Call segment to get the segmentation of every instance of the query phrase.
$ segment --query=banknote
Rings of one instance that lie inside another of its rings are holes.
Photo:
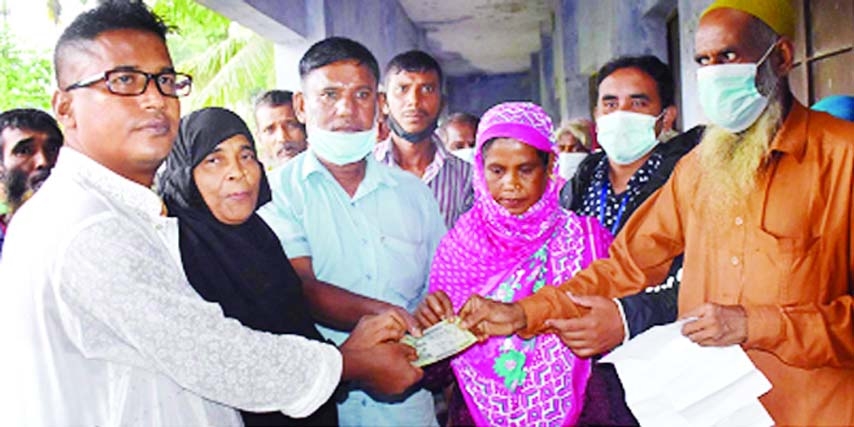
[[[416,349],[419,358],[412,363],[419,367],[431,364],[463,351],[477,341],[476,337],[469,331],[459,327],[459,318],[451,320],[444,320],[423,331],[422,337],[417,338],[407,334],[400,341]]]

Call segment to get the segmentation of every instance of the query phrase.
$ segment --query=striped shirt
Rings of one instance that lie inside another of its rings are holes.
[[[472,180],[473,170],[471,165],[448,152],[439,138],[434,134],[430,140],[436,148],[435,157],[425,171],[421,179],[432,191],[445,221],[446,226],[450,230],[458,218],[473,205],[473,193]],[[399,167],[394,158],[392,138],[390,137],[374,146],[374,157],[382,163],[394,167]]]

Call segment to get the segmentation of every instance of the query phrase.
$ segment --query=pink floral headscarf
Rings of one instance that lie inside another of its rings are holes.
[[[559,204],[559,193],[564,182],[558,174],[558,164],[554,162],[545,190],[539,201],[521,215],[513,215],[493,199],[484,178],[483,145],[497,137],[512,138],[557,156],[557,148],[552,139],[552,122],[542,108],[532,103],[511,102],[497,105],[486,112],[481,120],[476,139],[473,187],[476,199],[471,210],[462,216],[442,241],[435,256],[430,278],[430,291],[443,290],[458,311],[473,292],[500,301],[515,301],[535,292],[544,285],[559,285],[592,261],[605,255],[612,238],[593,218],[579,217],[562,209]],[[517,337],[495,338],[474,346],[454,359],[451,363],[472,417],[478,425],[571,425],[579,415],[590,367],[589,360],[576,358],[554,335],[542,335],[526,341]]]

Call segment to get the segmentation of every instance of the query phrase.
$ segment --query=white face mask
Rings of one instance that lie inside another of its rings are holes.
[[[658,143],[655,132],[655,124],[664,112],[657,116],[619,110],[599,117],[596,121],[597,140],[605,151],[609,160],[621,165],[633,163],[651,151]]]
[[[571,152],[569,153],[559,153],[558,157],[559,173],[560,176],[568,180],[572,178],[582,162],[588,155],[588,153],[580,152]]]
[[[348,133],[329,131],[314,127],[307,127],[308,143],[308,148],[314,152],[318,157],[337,165],[343,165],[356,162],[366,157],[372,150],[376,142],[376,136],[377,132],[376,127],[366,131]]]
[[[697,70],[699,101],[706,115],[711,122],[733,133],[744,131],[756,121],[768,105],[769,99],[758,92],[756,84],[756,78],[759,67],[766,59],[776,44],[772,44],[757,63],[742,63],[713,65],[702,67]]]
[[[451,151],[451,153],[457,157],[471,164],[475,163],[474,162],[474,147],[469,147],[467,148],[463,148]]]

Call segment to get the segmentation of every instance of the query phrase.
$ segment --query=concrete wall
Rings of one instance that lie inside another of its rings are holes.
[[[414,25],[397,1],[381,0],[326,0],[325,5],[327,36],[343,36],[359,41],[369,48],[376,57],[382,70],[390,59],[400,53],[413,49],[424,49],[426,45],[425,32]]]
[[[531,69],[525,73],[490,75],[480,73],[447,79],[446,90],[448,94],[448,110],[481,113],[496,103],[508,100],[531,100],[542,105],[558,124],[563,119],[591,115],[590,83],[597,70],[606,62],[621,55],[654,54],[666,62],[668,58],[667,19],[678,11],[680,42],[679,64],[669,64],[679,69],[682,122],[686,128],[705,120],[696,101],[696,66],[693,62],[693,40],[699,13],[713,0],[553,0],[552,16],[544,16],[540,33],[541,49],[531,53]],[[416,48],[430,52],[424,29],[416,27],[396,0],[198,0],[276,42],[277,86],[291,90],[299,88],[297,64],[306,49],[316,41],[329,36],[346,36],[362,42],[376,55],[381,68],[397,53]],[[433,52],[438,59],[448,52]]]
[[[541,68],[549,66],[543,59],[546,49],[553,45],[553,70],[532,68],[532,72],[544,77],[551,74],[557,81],[552,85],[556,99],[553,108],[559,120],[590,115],[590,110],[595,101],[590,99],[590,83],[598,69],[608,61],[622,55],[653,54],[668,63],[667,21],[674,13],[678,13],[680,43],[679,64],[668,64],[677,70],[682,84],[677,90],[684,105],[680,105],[683,127],[688,128],[705,120],[696,99],[696,66],[693,61],[693,40],[699,14],[713,0],[599,0],[595,1],[577,0],[556,0],[554,10],[554,27],[551,33],[551,45],[544,36],[543,51],[538,53],[542,63],[534,64]],[[549,81],[542,80],[535,83],[539,85],[541,94],[549,93]],[[548,105],[549,99],[544,99],[543,104]]]
[[[330,36],[343,36],[359,41],[371,50],[377,58],[381,69],[394,55],[411,49],[426,48],[425,32],[414,25],[397,1],[389,0],[230,0],[199,0],[200,2],[275,42],[275,59],[278,88],[294,90],[299,88],[298,62],[307,49],[315,42]]]
[[[697,93],[696,72],[698,67],[694,60],[694,37],[697,27],[700,14],[713,0],[678,0],[678,12],[680,20],[680,33],[681,43],[680,47],[681,61],[680,67],[681,79],[681,94],[682,102],[681,111],[685,130],[697,124],[707,122],[699,104]]]
[[[552,35],[554,39],[558,38],[555,65],[562,68],[556,75],[562,79],[556,86],[557,106],[561,119],[590,116],[590,107],[593,103],[590,97],[590,81],[600,67],[610,60],[623,55],[653,54],[665,61],[667,60],[666,14],[661,14],[659,10],[676,9],[675,0],[651,0],[641,1],[607,0],[590,1],[580,0],[560,0],[555,2],[555,23]],[[661,3],[673,3],[670,7],[661,8]]]
[[[447,82],[447,111],[451,113],[460,111],[478,115],[482,115],[486,110],[496,104],[507,101],[533,101],[531,79],[529,73],[515,73],[511,74],[500,74],[486,75],[480,74],[458,77],[448,77]]]

